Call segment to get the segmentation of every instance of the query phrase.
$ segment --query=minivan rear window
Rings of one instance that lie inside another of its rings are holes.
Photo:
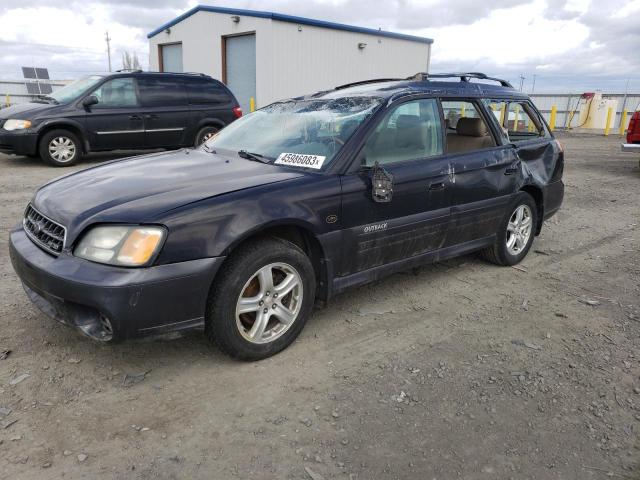
[[[190,104],[194,105],[203,104],[216,104],[229,103],[229,96],[225,88],[220,83],[210,79],[200,78],[192,78],[186,80],[187,91]]]

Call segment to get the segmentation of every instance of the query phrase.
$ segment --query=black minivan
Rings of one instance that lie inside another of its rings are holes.
[[[182,74],[133,71],[104,75],[93,75],[83,78],[48,95],[41,95],[30,103],[21,104],[0,110],[0,152],[28,156],[38,156],[54,166],[68,166],[77,162],[84,154],[95,151],[139,149],[174,148],[200,145],[222,128],[242,115],[238,101],[224,84],[204,74]]]

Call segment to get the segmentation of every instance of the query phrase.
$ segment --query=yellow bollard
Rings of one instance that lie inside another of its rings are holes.
[[[613,109],[611,106],[608,110],[607,114],[606,123],[604,134],[606,136],[610,135],[609,134],[611,123],[613,111]]]
[[[461,106],[461,118],[464,118],[465,116],[465,106],[464,102]]]
[[[518,131],[518,124],[519,108],[517,104],[514,110],[514,116],[513,131],[516,132]]]
[[[11,105],[10,100],[11,102],[10,97],[10,95],[8,94],[6,94],[6,96],[5,100],[6,106],[10,106]]]
[[[251,97],[250,100],[250,112],[254,112],[255,110],[255,101],[254,97]]]
[[[622,113],[619,130],[619,133],[622,137],[624,134],[626,129],[627,119],[627,111],[625,108]]]
[[[500,122],[501,127],[504,127],[506,112],[506,103],[503,103],[503,105],[501,109]]]
[[[554,105],[553,105],[551,110],[550,119],[550,130],[553,131],[555,130],[556,119],[557,113],[557,107]]]

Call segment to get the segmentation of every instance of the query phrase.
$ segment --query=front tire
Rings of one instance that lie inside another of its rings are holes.
[[[512,203],[500,225],[495,244],[481,252],[484,259],[492,263],[503,266],[509,266],[514,265],[522,261],[530,249],[534,240],[538,216],[536,204],[533,198],[527,192],[519,192]]]
[[[54,166],[61,167],[71,166],[77,162],[82,156],[82,145],[78,136],[67,130],[59,129],[48,132],[41,138],[39,146],[39,152],[41,159]]]
[[[208,338],[227,354],[237,359],[253,361],[269,357],[289,346],[297,337],[305,325],[314,304],[316,283],[314,269],[307,255],[296,245],[278,238],[264,238],[247,243],[234,252],[223,266],[211,288],[206,314],[205,331]]]

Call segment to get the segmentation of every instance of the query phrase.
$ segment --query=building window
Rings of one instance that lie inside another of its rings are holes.
[[[173,44],[159,45],[159,70],[163,72],[175,72],[179,73],[183,72],[182,43],[175,43]]]

